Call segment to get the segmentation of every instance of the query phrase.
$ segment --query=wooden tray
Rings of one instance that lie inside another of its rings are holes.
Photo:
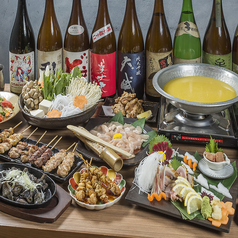
[[[50,223],[52,223],[57,220],[70,205],[71,203],[71,198],[69,194],[63,189],[59,186],[57,184],[57,190],[55,195],[51,200],[49,204],[42,208],[30,209],[17,207],[3,202],[0,202],[0,211],[1,211],[13,216],[27,220],[43,223],[45,222]]]

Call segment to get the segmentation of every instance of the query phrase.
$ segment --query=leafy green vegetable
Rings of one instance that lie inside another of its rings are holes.
[[[141,118],[141,119],[134,121],[136,122],[131,123],[131,125],[132,125],[136,128],[138,126],[142,128],[143,129],[145,125],[145,118]]]
[[[149,139],[148,137],[147,141],[145,141],[142,145],[142,147],[144,147],[149,143],[150,143],[151,140],[157,135],[156,131],[153,130],[148,132],[144,135],[149,135]]]
[[[168,142],[168,146],[171,148],[172,148],[172,144],[168,138],[166,136],[162,135],[157,135],[159,136],[155,136],[151,141],[149,147],[149,153],[153,152],[153,147],[154,145],[159,143],[160,142]]]
[[[175,171],[179,168],[177,167],[180,167],[182,165],[180,161],[176,159],[173,159],[170,164],[171,164],[171,165]]]
[[[125,124],[123,115],[121,111],[120,111],[116,114],[115,115],[115,116],[111,118],[108,122],[112,122],[113,121],[118,122],[123,125]]]
[[[52,101],[56,95],[61,94],[66,95],[66,87],[70,85],[69,84],[72,78],[79,77],[81,77],[81,73],[78,66],[74,67],[71,73],[63,73],[62,70],[57,70],[55,74],[50,74],[47,76],[44,71],[43,76],[43,91],[44,99],[46,99]]]
[[[214,153],[218,152],[222,152],[224,151],[220,148],[218,148],[218,143],[214,140],[216,139],[212,139],[211,135],[210,137],[210,142],[206,145],[205,150],[207,152]]]

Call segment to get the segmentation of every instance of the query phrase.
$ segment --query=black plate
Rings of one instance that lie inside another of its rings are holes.
[[[27,121],[30,124],[39,127],[47,129],[62,129],[66,128],[67,125],[77,125],[85,123],[88,119],[92,117],[95,112],[97,108],[98,104],[95,105],[91,108],[79,114],[73,115],[68,117],[56,118],[42,118],[33,116],[24,110],[24,104],[22,94],[21,96],[20,94],[18,103],[21,111],[22,111],[24,117]]]
[[[5,202],[16,206],[27,208],[37,208],[46,206],[50,201],[52,199],[56,192],[56,185],[54,181],[48,176],[46,176],[45,179],[48,184],[48,189],[46,193],[46,198],[44,202],[43,203],[35,204],[25,204],[14,201],[11,200],[6,198],[1,195],[0,194],[0,199]],[[17,168],[23,171],[26,166],[28,169],[29,173],[33,174],[35,177],[40,178],[44,173],[34,168],[27,166],[21,164],[11,163],[0,163],[0,171],[9,169],[13,167]]]
[[[51,172],[44,172],[43,169],[39,168],[36,168],[28,162],[26,163],[21,162],[20,158],[13,159],[8,156],[8,151],[3,154],[0,154],[0,158],[4,160],[5,161],[26,165],[29,167],[34,168],[40,171],[45,173],[51,177],[53,179],[58,182],[62,183],[68,180],[78,168],[82,165],[83,161],[77,156],[75,156],[75,160],[73,165],[68,175],[63,178],[58,175],[57,173],[57,169],[56,169]],[[27,142],[29,144],[36,144],[37,141],[23,137],[23,138],[21,141]],[[59,149],[55,148],[53,148],[52,153],[53,151],[52,157],[55,153],[59,152]],[[40,147],[45,144],[40,142],[36,145],[39,147]],[[51,146],[48,147],[51,148]]]
[[[151,123],[155,123],[157,121],[157,117],[159,105],[159,103],[157,102],[144,101],[142,104],[142,105],[144,109],[144,111],[146,111],[151,110],[152,112],[152,117],[150,119],[146,120],[146,122]],[[115,104],[115,99],[111,98],[106,98],[106,99],[103,105],[106,106],[111,106]],[[103,110],[102,108],[99,114],[100,117],[109,117],[105,115]]]
[[[87,159],[91,159],[91,158],[95,161],[101,162],[105,162],[103,160],[92,151],[87,149],[84,144],[83,142],[79,141],[76,149],[79,153],[83,154]],[[123,161],[123,165],[127,165],[130,166],[137,165],[146,155],[147,150],[148,152],[148,148],[149,144],[143,148],[136,154],[134,158],[130,159],[124,159]],[[111,119],[109,118],[93,118],[89,120],[85,127],[85,128],[89,131],[95,127],[109,121]],[[138,119],[126,118],[124,118],[125,123],[129,123],[128,124],[132,123]],[[153,130],[153,129],[146,125],[145,126],[143,132],[144,133],[146,133]]]

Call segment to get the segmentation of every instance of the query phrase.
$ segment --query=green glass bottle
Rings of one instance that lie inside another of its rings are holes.
[[[192,1],[193,0],[183,0],[182,12],[181,15],[180,20],[175,33],[173,50],[174,56],[174,64],[183,63],[201,63],[201,44],[199,32],[196,24],[193,12]]]
[[[231,42],[228,30],[225,21],[222,8],[222,0],[213,0],[213,4],[212,11],[209,23],[204,37],[203,44],[203,57],[202,62],[205,63],[214,65],[226,68],[230,70],[231,70],[231,63],[232,59],[231,48]]]

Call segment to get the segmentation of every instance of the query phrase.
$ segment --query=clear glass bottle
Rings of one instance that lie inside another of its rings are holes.
[[[17,94],[20,94],[24,85],[30,80],[35,80],[35,41],[34,34],[28,15],[26,4],[26,0],[18,0],[18,6],[14,25],[13,26],[10,38],[9,49],[9,61],[10,83],[10,91]]]
[[[64,42],[64,71],[70,73],[72,69],[77,65],[81,71],[83,77],[85,77],[88,81],[89,77],[89,37],[88,32],[83,15],[81,3],[81,0],[73,0],[72,9],[70,19],[66,30]]]
[[[138,98],[143,98],[144,94],[145,74],[145,63],[144,44],[142,32],[139,23],[137,16],[135,4],[135,0],[127,0],[126,9],[124,19],[120,31],[118,41],[118,95],[120,95],[125,91],[135,93]]]
[[[183,63],[201,63],[201,44],[199,32],[196,24],[193,12],[192,1],[193,0],[183,0],[183,4],[182,9],[180,20],[175,33],[173,49],[174,57],[174,64]]]
[[[145,46],[146,52],[146,84],[145,91],[147,99],[154,101],[159,101],[160,95],[154,88],[152,82],[153,76],[160,70],[173,64],[172,42],[170,32],[167,23],[164,11],[163,0],[155,0],[153,14],[150,26],[147,34]]]
[[[97,16],[95,24],[92,32],[91,39],[90,56],[91,82],[97,83],[100,87],[102,91],[102,98],[113,97],[116,93],[116,40],[114,31],[111,22],[108,11],[107,0],[99,0],[99,4]]]
[[[231,42],[229,34],[223,13],[222,4],[222,0],[213,0],[213,5],[210,20],[206,31],[205,34],[203,42],[203,57],[202,62],[205,63],[214,65],[226,68],[230,70],[231,70],[232,55],[231,52]]]
[[[37,71],[39,74],[39,70],[45,71],[47,65],[48,65],[52,73],[55,73],[57,69],[62,69],[62,37],[59,25],[56,16],[54,6],[54,1],[52,0],[46,0],[45,3],[45,10],[43,20],[38,34],[37,45]]]

